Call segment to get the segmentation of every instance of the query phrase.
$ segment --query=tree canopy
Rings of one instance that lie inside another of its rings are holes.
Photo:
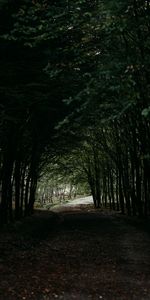
[[[80,162],[81,168],[90,187],[96,207],[103,205],[132,214],[148,214],[150,210],[149,190],[150,186],[149,174],[150,160],[150,129],[149,118],[150,114],[149,87],[150,42],[149,35],[150,22],[149,15],[150,5],[148,1],[141,0],[115,1],[110,0],[106,2],[82,0],[72,1],[65,0],[53,1],[11,1],[4,0],[0,5],[0,42],[1,64],[0,79],[1,115],[0,130],[1,134],[0,141],[1,145],[0,150],[1,167],[0,172],[1,198],[0,203],[1,223],[5,223],[13,219],[32,213],[37,183],[41,170],[48,160],[52,163],[54,155],[70,155],[72,159],[72,150],[76,151],[76,159]],[[15,217],[13,211],[15,205]]]

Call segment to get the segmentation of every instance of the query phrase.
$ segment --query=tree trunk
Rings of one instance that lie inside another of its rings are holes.
[[[15,182],[15,219],[18,220],[19,220],[20,216],[20,175],[21,177],[20,170],[20,160],[18,159],[16,159],[15,164],[15,172],[14,176]]]
[[[7,151],[4,154],[3,164],[2,171],[2,195],[1,199],[0,216],[0,221],[2,225],[8,222],[9,220],[9,216],[10,215],[12,219],[12,181],[13,165],[14,161],[13,152],[13,148],[12,150],[9,143]],[[9,210],[9,214],[8,213],[8,208]]]

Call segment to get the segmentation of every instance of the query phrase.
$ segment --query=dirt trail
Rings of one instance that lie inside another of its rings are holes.
[[[96,211],[88,206],[68,211],[62,211],[56,214],[49,212],[39,212],[33,217],[28,219],[14,227],[1,233],[0,238],[0,300],[22,300],[20,299],[47,300],[59,299],[66,300],[85,300],[90,299],[95,300],[99,299],[110,300],[128,300],[132,299],[139,300],[150,300],[150,241],[149,222],[144,222],[137,219],[133,220],[115,213],[111,213],[106,211]]]

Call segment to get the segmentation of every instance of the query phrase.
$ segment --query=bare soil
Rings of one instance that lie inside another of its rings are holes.
[[[84,206],[82,205],[70,210],[63,210],[56,213],[44,211],[37,211],[33,216],[6,228],[0,234],[0,300],[22,300],[20,299],[47,300],[59,299],[66,300],[86,300],[90,299],[95,300],[99,299],[110,300],[128,300],[132,299],[139,300],[150,300],[150,224],[149,220],[144,221],[137,218],[131,218],[112,212],[92,209],[90,205]]]

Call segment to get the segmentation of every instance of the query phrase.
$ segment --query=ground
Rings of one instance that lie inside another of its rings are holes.
[[[86,300],[90,299],[95,300],[99,299],[110,300],[128,300],[132,299],[139,300],[150,300],[150,240],[149,221],[144,221],[137,218],[130,218],[117,213],[101,210],[94,210],[90,203],[85,205],[63,208],[61,210],[53,212],[49,211],[36,211],[35,215],[10,227],[3,229],[0,234],[0,300],[17,300],[21,299],[46,300],[58,299],[67,300]]]

